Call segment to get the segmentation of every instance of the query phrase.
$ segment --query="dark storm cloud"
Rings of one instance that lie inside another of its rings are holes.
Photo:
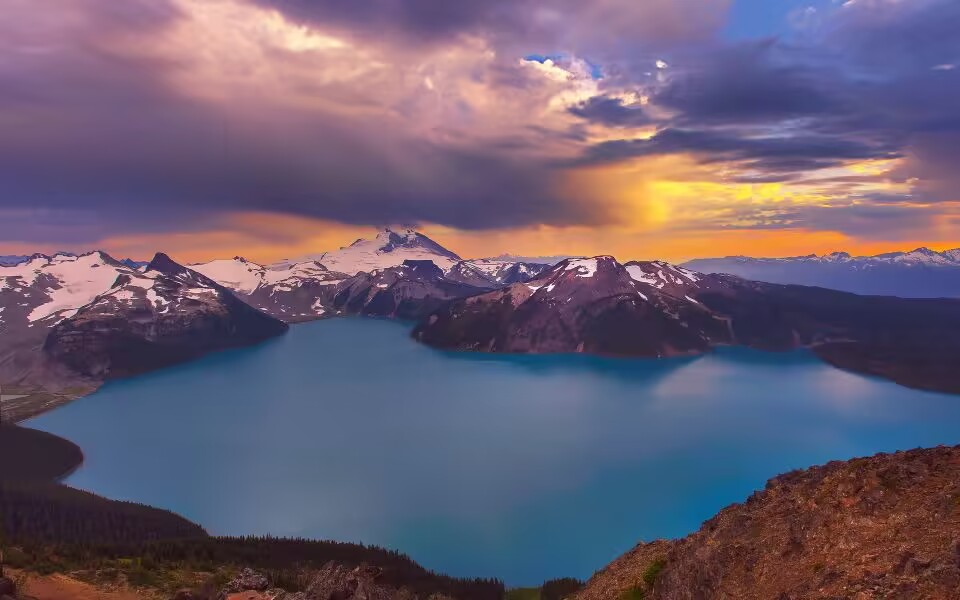
[[[599,213],[558,198],[548,186],[552,172],[532,161],[516,162],[502,158],[498,148],[457,149],[414,139],[379,139],[330,122],[262,121],[258,125],[225,123],[202,108],[184,105],[167,105],[119,117],[98,112],[83,117],[99,124],[91,129],[80,123],[57,123],[56,148],[35,138],[46,134],[40,125],[19,138],[0,140],[0,198],[27,198],[60,211],[78,206],[97,207],[105,221],[124,221],[124,227],[156,227],[161,222],[182,229],[184,214],[246,210],[271,210],[354,223],[430,221],[467,229],[512,226],[527,223],[591,222]],[[142,222],[141,207],[154,208],[155,218]],[[22,231],[2,231],[9,239],[21,235]]]
[[[764,215],[758,215],[757,224],[746,228],[772,229],[798,227],[814,230],[829,230],[838,231],[857,238],[881,240],[902,239],[913,239],[924,236],[931,226],[936,216],[928,211],[918,210],[914,207],[902,204],[876,204],[866,199],[859,203],[836,206],[803,206],[781,211],[774,209]]]
[[[570,108],[568,112],[589,121],[613,127],[637,127],[652,124],[653,120],[646,114],[640,106],[626,106],[621,99],[602,96],[596,96]]]
[[[578,0],[314,0],[252,0],[305,22],[339,27],[355,35],[375,38],[396,37],[416,46],[466,34],[479,35],[492,40],[498,48],[516,52],[535,52],[571,50],[601,58],[625,59],[625,49],[669,47],[710,37],[723,26],[730,0]]]
[[[955,201],[960,199],[960,138],[960,30],[960,3],[953,0],[919,0],[895,3],[858,0],[859,10],[842,12],[831,32],[831,46],[846,58],[859,75],[877,82],[868,99],[883,118],[874,126],[894,131],[901,138],[907,157],[894,173],[897,178],[915,180],[915,199],[930,202]]]
[[[890,179],[901,182],[912,181],[917,197],[927,202],[960,200],[960,83],[960,2],[949,0],[916,0],[908,3],[885,0],[858,0],[833,8],[828,26],[811,38],[773,39],[739,43],[687,54],[650,93],[651,105],[657,108],[659,132],[653,138],[605,141],[586,149],[579,164],[609,163],[644,156],[690,153],[703,163],[730,163],[741,171],[729,181],[789,181],[856,160],[904,157]],[[590,100],[592,105],[616,107],[614,98]],[[866,198],[865,205],[883,202]]]
[[[746,123],[838,114],[849,109],[828,75],[812,66],[792,64],[772,39],[758,42],[744,43],[709,54],[699,63],[675,77],[652,97],[655,103],[679,113],[678,120],[685,123]]]
[[[960,38],[957,34],[960,23],[960,4],[954,0],[914,0],[899,2],[887,0],[857,0],[838,12],[827,34],[833,49],[862,67],[888,74],[900,74],[918,69],[930,69],[936,66],[960,61]]]
[[[120,231],[186,230],[207,225],[219,214],[241,210],[269,210],[360,224],[392,222],[434,222],[466,229],[515,226],[533,223],[590,223],[606,217],[601,210],[558,197],[552,185],[557,173],[543,162],[511,156],[495,142],[469,145],[432,141],[362,121],[293,108],[278,111],[275,105],[235,114],[233,106],[257,101],[241,97],[223,107],[186,96],[169,83],[188,65],[147,54],[119,51],[104,42],[119,36],[145,36],[176,26],[181,13],[164,0],[129,0],[118,4],[73,0],[25,24],[14,19],[0,25],[0,116],[0,239],[38,242],[48,237],[49,227],[23,227],[24,222],[42,213],[57,219],[84,211],[94,218],[78,218],[73,232],[58,227],[58,239],[83,241]],[[36,7],[18,0],[12,14],[36,15]],[[327,100],[344,89],[316,91]]]
[[[898,156],[894,148],[876,146],[858,141],[822,136],[796,135],[777,137],[755,137],[705,130],[664,129],[649,139],[619,140],[609,141],[593,146],[582,162],[588,164],[615,162],[634,157],[673,154],[694,154],[704,163],[721,162],[740,162],[750,167],[766,170],[795,172],[830,167],[852,159],[894,158]]]
[[[287,17],[353,41],[349,60],[367,59],[403,76],[339,85],[324,79],[336,64],[320,66],[302,78],[268,77],[262,89],[205,89],[215,100],[175,84],[211,52],[205,37],[177,41],[176,52],[150,53],[142,50],[186,19],[186,0],[5,0],[0,27],[0,238],[42,240],[55,228],[59,240],[122,231],[183,230],[206,227],[219,215],[240,210],[270,210],[359,224],[423,221],[470,229],[538,224],[599,224],[612,218],[590,198],[557,194],[566,168],[611,163],[647,156],[681,154],[732,171],[726,182],[809,182],[819,171],[857,160],[905,157],[891,179],[914,182],[915,199],[931,203],[960,199],[960,3],[955,0],[859,0],[834,8],[817,38],[726,43],[715,37],[727,0],[484,0],[236,0],[233,4],[274,8]],[[599,95],[556,112],[565,119],[534,121],[554,97],[548,76],[517,66],[525,52],[564,52],[604,64]],[[878,222],[892,223],[910,212],[891,197],[859,197],[860,204],[843,212],[781,214],[770,219],[829,227],[830,214],[853,230],[875,209]],[[306,59],[271,47],[224,68],[230,76]],[[484,122],[467,101],[470,93],[485,94],[476,105],[498,107],[502,99],[531,94],[537,101]],[[597,125],[619,130],[654,125],[660,129],[654,138],[613,140],[586,146]],[[431,67],[448,59],[467,90],[463,95],[426,85]],[[452,49],[462,41],[469,57],[491,54],[490,64],[459,63],[454,51],[430,55],[433,48]],[[623,105],[622,92],[648,88],[649,106]],[[531,119],[486,135],[489,122],[529,115]],[[418,120],[435,109],[454,117]],[[307,102],[269,102],[287,93]],[[385,100],[393,84],[412,87]],[[666,70],[653,69],[659,57],[671,63]],[[208,79],[196,76],[188,82],[201,89]],[[45,227],[27,227],[31,220],[47,219]],[[583,151],[578,160],[556,160]],[[238,23],[218,23],[228,31]]]
[[[487,0],[480,2],[466,2],[443,0],[256,0],[263,5],[310,22],[343,25],[353,29],[357,27],[382,33],[401,32],[406,35],[423,38],[444,37],[485,28],[507,28],[514,31],[520,26],[514,8],[518,0]]]

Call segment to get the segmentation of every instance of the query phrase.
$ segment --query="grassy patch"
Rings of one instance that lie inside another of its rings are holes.
[[[638,586],[634,586],[624,592],[620,595],[619,600],[645,600],[646,596],[646,592],[642,587]]]
[[[661,573],[666,564],[665,560],[661,558],[656,560],[647,567],[642,576],[643,580],[647,587],[652,587]]]

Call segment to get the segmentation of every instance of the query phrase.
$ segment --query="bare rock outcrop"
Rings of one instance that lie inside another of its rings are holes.
[[[642,597],[648,600],[679,600],[708,599],[767,600],[960,598],[960,447],[942,447],[836,462],[776,477],[745,502],[724,509],[697,532],[681,540],[640,545],[594,575],[575,600],[611,600]]]

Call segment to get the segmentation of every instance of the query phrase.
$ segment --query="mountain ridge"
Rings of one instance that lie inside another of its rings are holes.
[[[829,288],[866,295],[888,295],[904,297],[960,297],[960,248],[938,252],[925,247],[909,251],[884,253],[870,256],[854,256],[846,252],[779,258],[756,258],[745,256],[731,256],[720,258],[696,259],[682,264],[694,270],[707,273],[727,273],[750,279],[772,283],[805,285]]]
[[[960,393],[952,367],[957,345],[942,334],[957,320],[954,304],[851,296],[825,289],[755,282],[730,275],[706,274],[662,261],[617,261],[614,257],[568,258],[555,265],[482,259],[466,260],[412,229],[398,233],[386,227],[376,238],[354,242],[343,250],[360,249],[361,260],[373,256],[379,267],[353,274],[336,271],[317,261],[287,261],[265,266],[240,257],[184,266],[160,252],[147,264],[115,259],[105,252],[33,254],[28,261],[0,268],[0,327],[5,343],[0,349],[0,382],[26,394],[44,389],[42,400],[14,401],[19,415],[32,403],[39,411],[95,389],[109,368],[101,364],[68,362],[85,374],[81,378],[60,359],[81,356],[75,349],[60,355],[53,350],[64,346],[46,339],[65,320],[61,332],[92,314],[102,323],[114,309],[114,326],[126,319],[158,323],[169,319],[164,310],[191,312],[164,295],[184,293],[184,299],[203,306],[203,294],[190,298],[190,290],[205,289],[234,315],[248,314],[237,302],[286,324],[351,314],[420,320],[413,334],[425,343],[445,348],[503,352],[570,352],[655,357],[699,355],[719,345],[740,344],[774,351],[806,347],[833,366],[887,378],[912,387]],[[960,252],[918,251],[877,255],[903,272],[960,273],[947,267],[917,267],[905,256],[936,257],[937,265]],[[457,323],[458,331],[447,328],[453,312],[483,305],[478,314]],[[856,260],[843,252],[815,258],[817,264],[837,265]],[[154,356],[141,367],[121,366],[130,372],[168,361]],[[940,320],[941,326],[933,326],[923,312]],[[889,338],[871,334],[866,322]],[[53,352],[58,360],[35,360]],[[83,338],[76,330],[62,339]],[[884,266],[860,270],[879,273]]]
[[[699,355],[717,346],[738,345],[769,351],[784,351],[805,347],[835,367],[886,378],[906,386],[960,394],[960,376],[953,367],[960,362],[960,341],[951,333],[960,329],[960,300],[863,296],[822,288],[762,283],[727,275],[703,275],[661,261],[620,264],[610,256],[570,260],[558,264],[535,280],[449,303],[420,322],[412,333],[415,339],[440,349],[485,352],[524,353],[585,353],[616,356],[655,357]]]

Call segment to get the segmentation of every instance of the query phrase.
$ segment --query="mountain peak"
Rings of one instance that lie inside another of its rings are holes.
[[[444,272],[462,260],[459,256],[423,234],[409,227],[392,227],[385,227],[372,239],[360,239],[339,250],[309,257],[331,270],[352,275],[361,272],[367,272],[402,265],[405,260],[431,260]]]
[[[377,239],[391,239],[395,237],[399,237],[407,239],[413,239],[420,235],[414,226],[394,225],[392,226],[385,226],[378,232]]]
[[[150,271],[155,271],[164,274],[173,276],[181,274],[187,271],[185,267],[174,261],[166,254],[162,252],[158,252],[150,262],[145,270]]]

